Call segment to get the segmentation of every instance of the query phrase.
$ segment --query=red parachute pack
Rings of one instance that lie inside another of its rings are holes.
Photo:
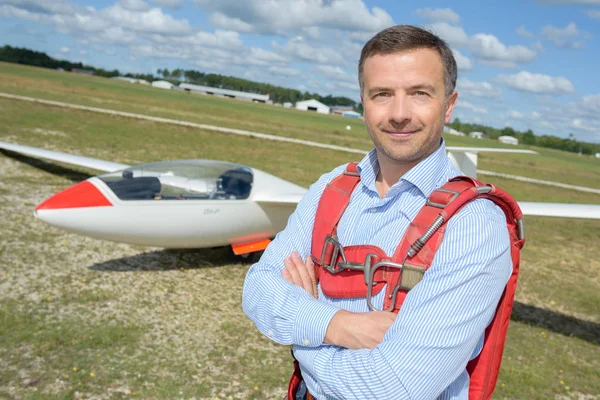
[[[371,245],[343,246],[338,242],[336,234],[337,225],[350,201],[350,196],[360,180],[356,163],[350,163],[344,172],[329,183],[322,194],[316,214],[312,240],[312,257],[316,267],[316,274],[323,293],[330,297],[339,298],[365,297],[368,305],[372,310],[376,310],[371,301],[372,296],[386,288],[384,310],[398,313],[409,290],[417,284],[430,266],[443,238],[448,220],[469,202],[479,198],[490,199],[504,211],[511,244],[512,272],[501,297],[492,321],[485,330],[484,345],[479,355],[467,364],[467,370],[470,376],[469,400],[490,399],[494,391],[499,371],[519,273],[520,253],[525,241],[521,210],[515,200],[507,193],[492,185],[485,185],[474,179],[462,176],[456,177],[434,191],[416,217],[410,224],[392,256],[388,256],[380,247]],[[288,387],[288,399],[295,399],[296,390],[302,379],[298,363],[294,362],[294,371]]]

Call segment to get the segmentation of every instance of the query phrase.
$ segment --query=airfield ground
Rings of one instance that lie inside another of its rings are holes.
[[[166,251],[98,241],[59,231],[32,218],[33,207],[50,195],[94,172],[2,154],[0,160],[0,366],[0,398],[30,399],[97,398],[200,398],[282,398],[290,369],[289,348],[273,344],[260,335],[240,310],[241,290],[248,265],[229,263],[225,250]],[[526,218],[528,241],[525,249],[517,298],[496,395],[496,399],[600,399],[600,293],[600,222],[546,218]],[[170,159],[209,158],[248,164],[305,186],[333,167],[353,159],[350,154],[174,126],[0,99],[0,140],[80,154],[130,164]],[[369,143],[360,121],[146,87],[108,80],[0,63],[0,92],[9,93],[300,138],[368,150]],[[480,154],[480,168],[590,187],[600,188],[600,163],[592,158],[537,148],[539,156],[492,154]],[[600,203],[600,195],[488,177],[485,179],[507,190],[520,200]],[[448,137],[448,145],[499,146],[496,142]]]

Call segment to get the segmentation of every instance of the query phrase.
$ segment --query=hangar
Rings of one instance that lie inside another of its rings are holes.
[[[313,111],[324,114],[330,114],[330,108],[326,105],[320,102],[315,99],[311,99],[309,100],[301,101],[296,103],[295,108],[300,110],[309,111]]]
[[[498,137],[498,140],[502,143],[507,144],[518,145],[518,139],[512,136],[506,135]]]
[[[198,85],[185,83],[181,83],[178,88],[186,91],[191,92],[201,93],[209,95],[213,95],[221,97],[225,97],[261,103],[265,103],[269,102],[269,94],[265,95],[253,93],[218,88]]]
[[[156,80],[158,81],[153,81],[151,85],[154,87],[165,89],[173,89],[173,84],[167,81],[161,80]]]

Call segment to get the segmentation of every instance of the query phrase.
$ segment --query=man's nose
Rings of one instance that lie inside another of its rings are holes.
[[[396,95],[391,105],[390,115],[390,119],[398,123],[406,122],[411,120],[412,116],[412,112],[410,104],[410,99],[405,95]]]

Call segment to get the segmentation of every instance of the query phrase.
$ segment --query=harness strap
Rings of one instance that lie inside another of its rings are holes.
[[[312,257],[315,264],[319,265],[323,264],[321,257],[324,244],[324,240],[327,235],[335,236],[337,225],[349,203],[351,195],[360,180],[356,162],[348,164],[344,172],[340,175],[332,180],[326,187],[320,199],[314,224],[313,232],[321,232],[322,235],[313,235],[312,240]],[[319,279],[320,267],[315,270],[317,280]]]

